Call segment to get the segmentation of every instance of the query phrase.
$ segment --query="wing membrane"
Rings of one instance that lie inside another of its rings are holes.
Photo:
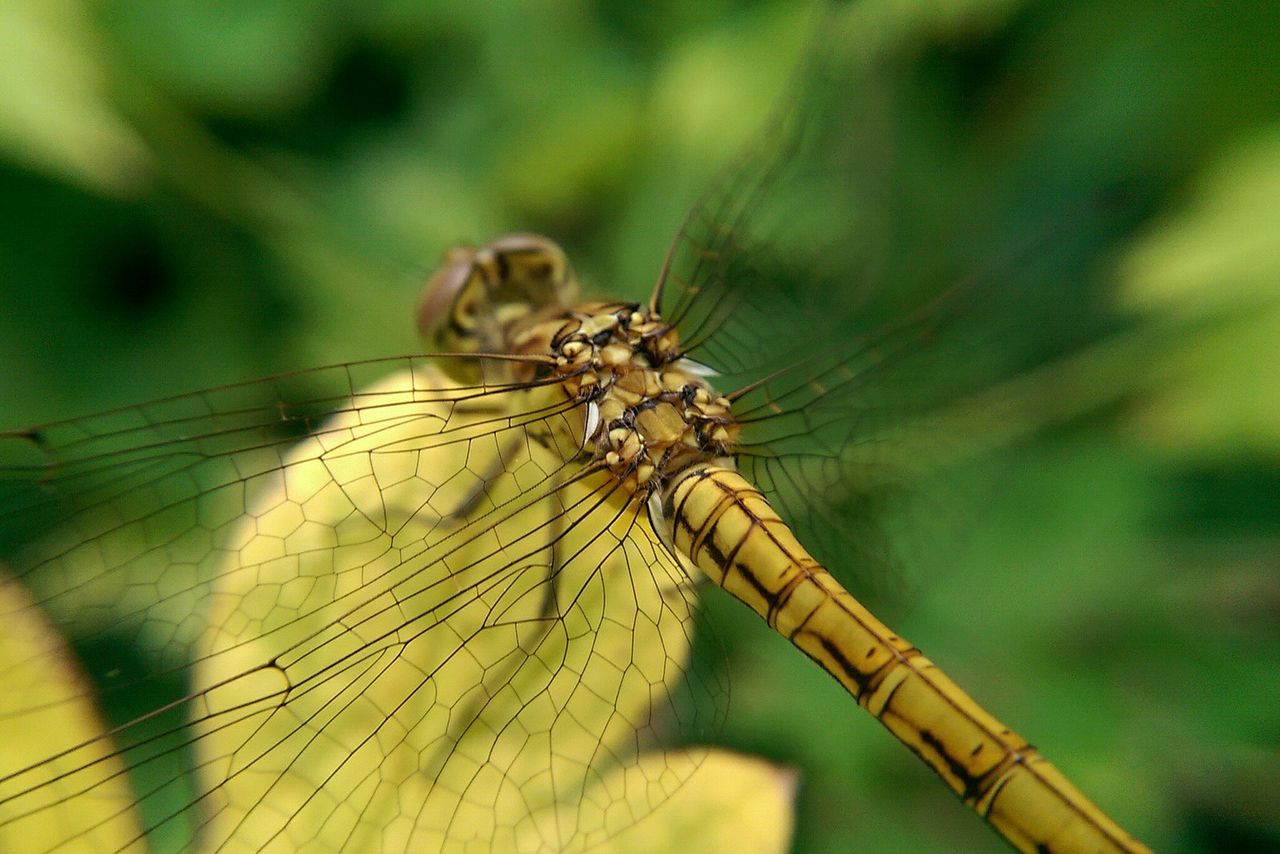
[[[920,55],[956,36],[922,30],[919,42],[881,38],[859,4],[833,5],[818,26],[807,60],[768,129],[697,203],[674,242],[653,300],[678,328],[691,358],[713,367],[744,428],[737,462],[820,559],[879,607],[902,594],[896,587],[913,576],[918,544],[947,537],[956,503],[941,494],[964,488],[938,474],[1012,432],[1001,422],[1017,405],[975,407],[980,398],[990,405],[1008,379],[1112,331],[1089,268],[1119,236],[1116,212],[1096,203],[1105,186],[1082,184],[1072,196],[1029,204],[1017,188],[1028,183],[1016,170],[1040,156],[1024,138],[1008,151],[1009,177],[989,168],[976,182],[967,151],[948,147],[946,129],[919,127],[915,107],[940,89]],[[955,222],[954,210],[971,210],[972,219]]]
[[[423,361],[361,365],[359,373],[398,369],[390,378],[360,389],[352,366],[291,378],[308,388],[336,378],[337,391],[286,397],[279,380],[197,395],[7,438],[37,459],[5,468],[11,533],[38,518],[46,534],[14,555],[19,572],[49,614],[81,647],[123,642],[148,654],[146,664],[131,674],[94,673],[107,710],[141,696],[142,714],[128,713],[105,735],[65,747],[62,759],[0,771],[0,822],[13,824],[46,816],[71,797],[92,798],[122,772],[102,759],[104,744],[127,765],[148,839],[166,831],[211,850],[316,849],[582,848],[611,836],[671,794],[697,765],[696,753],[663,754],[663,742],[715,726],[718,686],[680,684],[689,656],[694,600],[686,570],[662,547],[645,514],[605,474],[584,473],[575,442],[583,416],[556,388],[533,384],[459,386]],[[21,662],[5,662],[9,676],[31,673],[66,656],[52,643]],[[69,841],[93,839],[93,828],[73,827]]]

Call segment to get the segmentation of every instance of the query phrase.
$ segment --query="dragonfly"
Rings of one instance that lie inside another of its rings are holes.
[[[939,379],[934,372],[989,328],[969,320],[992,299],[992,273],[886,293],[870,243],[846,240],[858,215],[833,216],[860,187],[844,168],[842,89],[819,60],[800,77],[802,90],[749,152],[697,203],[677,235],[648,300],[582,299],[569,257],[551,240],[525,233],[451,251],[426,288],[416,316],[433,354],[353,363],[210,390],[4,435],[5,619],[35,626],[0,662],[14,691],[2,710],[9,752],[0,770],[0,839],[25,850],[144,848],[165,837],[205,850],[592,850],[663,816],[713,758],[686,745],[713,735],[725,716],[725,687],[701,679],[690,663],[698,598],[717,586],[745,604],[834,679],[1014,848],[1029,851],[1145,851],[1038,753],[878,619],[836,579],[840,571],[889,569],[893,559],[866,496],[939,447],[933,413],[949,413],[993,371],[980,357]],[[88,686],[64,638],[123,639],[155,654],[138,672],[108,671]],[[810,340],[759,340],[771,306],[815,297]],[[88,729],[69,711],[100,691],[143,708]],[[24,752],[24,732],[55,731]]]

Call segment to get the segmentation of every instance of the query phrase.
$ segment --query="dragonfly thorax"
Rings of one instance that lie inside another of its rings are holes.
[[[692,464],[728,456],[740,430],[730,411],[730,402],[715,392],[705,378],[707,370],[684,356],[676,329],[648,307],[633,303],[575,302],[577,283],[564,252],[547,238],[529,233],[504,236],[481,248],[459,247],[445,255],[445,262],[428,283],[419,312],[419,324],[428,337],[448,352],[469,354],[500,353],[539,359],[539,373],[549,364],[556,383],[536,387],[558,389],[583,413],[580,446],[635,491],[656,492]],[[474,358],[447,360],[447,368],[472,383],[483,374]],[[534,369],[502,362],[497,370],[511,369],[517,381],[533,380]]]
[[[675,329],[645,307],[628,303],[584,303],[570,309],[560,319],[540,324],[530,331],[535,336],[556,329],[544,338],[562,388],[572,398],[584,402],[583,447],[624,482],[638,490],[654,491],[691,464],[727,456],[739,433],[727,399],[717,394],[705,379],[706,369],[684,356]],[[530,341],[527,337],[516,348],[527,353]]]

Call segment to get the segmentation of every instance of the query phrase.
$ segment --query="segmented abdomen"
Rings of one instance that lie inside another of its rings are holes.
[[[675,549],[689,557],[713,581],[755,610],[775,629],[838,680],[855,699],[929,766],[973,809],[1020,850],[1046,852],[1128,852],[1148,850],[1107,817],[1021,737],[984,710],[912,645],[891,631],[854,598],[803,547],[760,492],[734,470],[707,465],[685,472],[668,490],[663,502]]]

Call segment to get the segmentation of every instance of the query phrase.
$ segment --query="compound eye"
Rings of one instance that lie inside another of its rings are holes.
[[[446,322],[464,288],[477,272],[475,250],[468,246],[453,247],[445,253],[442,264],[432,275],[424,288],[417,312],[418,331],[425,337],[430,336]]]

